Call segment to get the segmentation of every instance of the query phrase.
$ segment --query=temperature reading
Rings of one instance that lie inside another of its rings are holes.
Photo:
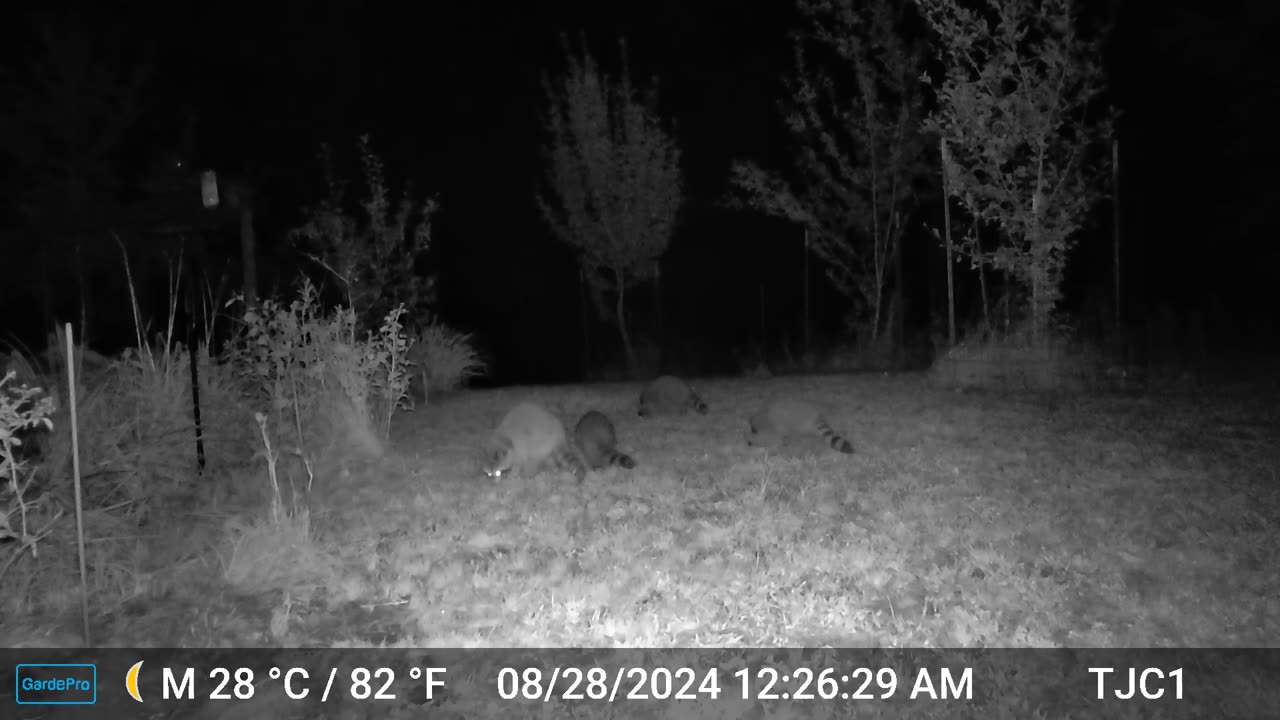
[[[290,700],[299,701],[316,698],[322,703],[330,702],[331,695],[359,701],[394,701],[398,699],[396,691],[397,671],[388,667],[353,667],[348,674],[345,668],[332,667],[312,675],[308,669],[300,667],[270,667],[265,674],[266,678],[277,683]],[[210,675],[213,685],[209,697],[213,700],[251,700],[261,683],[255,681],[254,672],[251,668],[214,668]],[[431,701],[444,689],[446,669],[439,667],[410,667],[407,672],[409,679],[415,682],[422,682],[426,700]],[[165,698],[195,699],[194,669],[187,669],[180,683],[167,668],[165,674]]]
[[[369,699],[372,693],[375,700],[396,700],[395,694],[389,691],[395,680],[395,672],[389,668],[379,668],[373,671],[362,667],[354,669],[351,673],[351,698],[358,700]],[[373,694],[373,683],[381,683],[379,689]]]
[[[210,678],[215,681],[216,687],[210,695],[210,700],[229,700],[233,698],[225,690],[234,677],[234,697],[241,700],[247,700],[252,698],[254,694],[254,674],[251,669],[242,667],[237,669],[233,675],[227,668],[218,667],[211,671]]]

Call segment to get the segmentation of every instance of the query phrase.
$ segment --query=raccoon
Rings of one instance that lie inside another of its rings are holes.
[[[642,417],[666,414],[679,415],[691,410],[704,415],[708,412],[708,407],[699,395],[682,379],[671,375],[665,375],[657,378],[644,388],[641,394],[638,414]]]
[[[580,483],[587,473],[583,461],[573,444],[569,442],[563,424],[556,416],[537,404],[525,401],[510,410],[499,425],[491,434],[485,446],[484,471],[488,477],[497,480],[513,472],[531,476],[548,467],[570,471]]]
[[[819,434],[830,447],[842,453],[853,454],[853,444],[833,430],[816,407],[808,402],[791,399],[783,399],[769,403],[749,419],[750,432],[747,440],[749,445],[772,445],[785,438],[814,434]]]
[[[617,450],[616,445],[616,432],[612,421],[602,412],[591,410],[584,414],[577,424],[574,431],[574,441],[585,462],[590,469],[596,470],[615,465],[628,469],[634,468],[636,464],[633,458]]]

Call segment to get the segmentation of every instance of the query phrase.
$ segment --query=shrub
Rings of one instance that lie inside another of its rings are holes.
[[[353,212],[346,204],[346,183],[338,178],[329,148],[323,148],[321,154],[329,192],[328,198],[305,210],[305,223],[290,232],[290,238],[302,245],[306,254],[343,283],[346,307],[354,308],[362,329],[375,327],[397,306],[404,305],[413,313],[422,312],[434,297],[433,279],[421,277],[416,271],[417,260],[430,249],[432,218],[437,209],[436,200],[430,197],[416,203],[410,189],[406,188],[399,202],[393,205],[383,162],[374,152],[367,134],[359,139],[358,146],[365,193],[358,203],[361,212]]]
[[[433,319],[414,335],[408,357],[416,369],[425,400],[431,393],[456,389],[473,377],[481,375],[487,368],[472,344],[470,335],[456,331]]]
[[[19,555],[29,549],[35,554],[37,544],[48,532],[61,513],[44,501],[48,496],[29,497],[36,471],[22,454],[23,434],[42,428],[51,429],[52,400],[40,388],[14,383],[18,373],[10,369],[0,379],[0,475],[3,489],[0,496],[0,540],[17,540],[0,567],[0,579]]]
[[[266,299],[260,308],[247,310],[243,318],[244,330],[231,355],[251,394],[269,408],[269,430],[274,436],[288,439],[283,448],[314,452],[340,440],[374,454],[381,454],[381,444],[372,429],[379,426],[385,439],[393,410],[404,405],[407,396],[409,343],[400,320],[405,311],[402,307],[391,310],[374,332],[359,340],[356,313],[349,307],[339,307],[325,314],[315,286],[304,276],[298,296],[287,305],[275,299]]]
[[[930,381],[936,386],[959,389],[1058,391],[1075,392],[1109,387],[1110,382],[1101,355],[1088,346],[1072,341],[1068,329],[1058,324],[1050,340],[1042,337],[1033,343],[1029,322],[1016,324],[1008,334],[1000,334],[979,328],[963,341],[936,357],[930,371]]]

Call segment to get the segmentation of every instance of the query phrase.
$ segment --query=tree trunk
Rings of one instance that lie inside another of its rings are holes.
[[[591,362],[590,321],[591,315],[588,283],[585,268],[580,267],[580,292],[582,344],[583,348],[582,363],[582,371],[584,379],[590,376],[591,369]]]
[[[762,349],[762,356],[767,352],[768,336],[765,283],[761,282],[759,289],[759,311],[760,333]]]
[[[1044,337],[1043,333],[1045,328],[1044,317],[1044,301],[1043,296],[1044,286],[1040,269],[1033,265],[1032,269],[1031,316],[1032,322],[1031,333],[1031,343],[1033,347],[1040,348]]]
[[[943,177],[944,193],[944,214],[947,281],[948,333],[949,347],[954,347],[956,342],[954,287],[950,211],[950,194],[947,185],[947,175],[945,169],[948,156],[946,140],[942,138],[940,145],[944,166]]]
[[[949,198],[946,203],[945,222],[947,227],[945,251],[946,263],[947,295],[947,301],[948,347],[954,347],[956,343],[955,301],[953,248],[951,243],[949,202]]]
[[[86,281],[82,259],[82,248],[78,239],[76,242],[74,256],[80,304],[80,336],[82,345],[89,345],[89,328],[87,311],[90,292]]]
[[[52,305],[49,260],[47,246],[47,242],[40,242],[39,250],[41,281],[41,305],[43,321],[41,328],[41,336],[45,337],[51,332],[57,332]]]
[[[660,266],[655,265],[654,273],[654,296],[655,332],[660,366],[666,350],[665,288],[662,279]]]
[[[615,310],[616,319],[625,354],[629,374],[635,372],[637,364],[627,324],[625,313],[625,284],[623,276],[620,271],[615,270],[614,274],[616,282],[617,296]]]
[[[1113,195],[1112,209],[1113,231],[1113,280],[1114,320],[1115,330],[1118,334],[1122,321],[1121,269],[1120,261],[1121,229],[1118,140],[1113,140],[1112,147],[1112,173]]]
[[[881,317],[883,306],[883,283],[885,272],[884,259],[880,252],[882,238],[880,232],[880,212],[878,188],[879,182],[877,155],[870,137],[868,147],[873,148],[870,154],[871,175],[870,179],[872,227],[872,252],[874,268],[875,295],[873,299],[873,316],[871,326],[871,341],[874,346],[879,338]],[[874,125],[871,120],[872,111],[871,104],[867,102],[865,109],[868,134]]]
[[[1003,315],[1003,335],[1006,339],[1010,335],[1011,321],[1011,308],[1013,300],[1013,291],[1010,272],[1006,267],[1003,272],[1003,286],[1004,292]]]
[[[903,237],[901,233],[897,238],[894,250],[894,269],[895,277],[894,298],[895,314],[893,318],[894,327],[893,334],[893,342],[896,352],[902,352],[905,348],[905,315],[904,280]]]
[[[245,201],[239,212],[243,283],[243,290],[246,307],[250,309],[256,308],[257,304],[256,242],[253,221],[253,210]]]
[[[883,278],[884,270],[878,257],[876,263],[874,282],[875,283],[874,294],[872,302],[873,306],[873,316],[871,324],[871,342],[873,345],[879,340],[881,319],[883,311]]]
[[[811,329],[809,263],[810,250],[809,233],[808,226],[804,227],[803,268],[803,321],[804,343],[804,353],[807,358],[811,350]]]
[[[977,262],[978,268],[983,319],[985,330],[989,337],[994,337],[995,333],[990,311],[990,298],[985,270],[986,262],[984,261]]]

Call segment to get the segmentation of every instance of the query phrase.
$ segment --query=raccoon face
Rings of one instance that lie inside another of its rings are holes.
[[[504,448],[497,448],[492,451],[487,458],[483,468],[484,472],[489,479],[499,480],[512,469],[509,461],[510,451]]]

